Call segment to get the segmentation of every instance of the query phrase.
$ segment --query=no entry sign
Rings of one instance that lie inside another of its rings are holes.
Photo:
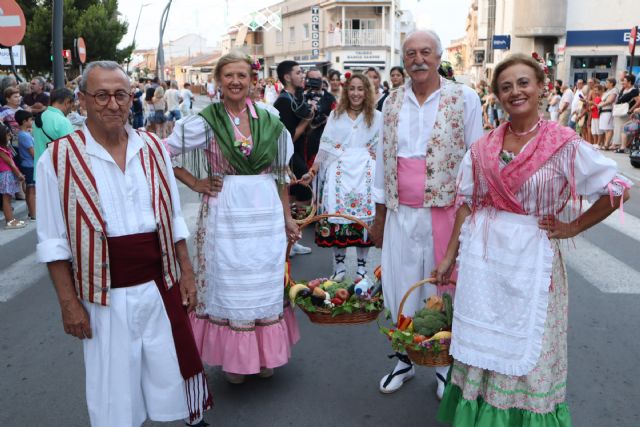
[[[83,64],[86,62],[86,45],[84,39],[80,37],[76,39],[76,55],[80,63]]]
[[[0,0],[0,46],[9,47],[19,44],[23,39],[26,29],[26,23],[24,13],[18,4],[13,0]]]

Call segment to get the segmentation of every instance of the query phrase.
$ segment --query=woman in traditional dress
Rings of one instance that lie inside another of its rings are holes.
[[[346,214],[357,218],[368,224],[372,224],[375,214],[375,206],[372,195],[375,172],[375,154],[382,122],[382,114],[375,109],[375,99],[374,90],[369,79],[361,74],[353,74],[347,79],[338,108],[331,113],[322,136],[318,154],[310,171],[301,178],[302,182],[309,184],[316,173],[319,203],[318,214]],[[342,281],[346,273],[345,260],[347,247],[354,245],[357,249],[357,277],[365,278],[368,248],[373,246],[364,227],[344,218],[330,218],[318,222],[316,229],[316,245],[323,247],[333,247],[335,267],[331,280]]]
[[[455,360],[439,411],[438,419],[456,426],[544,426],[567,427],[572,424],[565,400],[567,373],[567,319],[568,293],[567,276],[560,248],[562,239],[569,239],[606,218],[628,197],[628,181],[617,174],[616,162],[606,158],[570,129],[539,118],[538,101],[543,92],[544,74],[536,61],[526,55],[511,55],[495,68],[492,87],[511,119],[476,142],[464,158],[459,174],[459,194],[461,202],[446,256],[435,271],[438,281],[443,282],[453,269],[459,248],[458,277],[450,352]],[[595,203],[584,212],[580,212],[576,200],[584,196]]]
[[[293,151],[291,137],[277,117],[255,106],[248,98],[252,73],[250,60],[240,53],[230,53],[219,59],[214,76],[223,93],[222,101],[208,106],[197,115],[178,122],[173,133],[166,141],[173,156],[180,155],[192,164],[186,167],[194,173],[205,169],[208,173],[207,181],[214,177],[223,177],[222,190],[212,198],[209,187],[192,178],[204,194],[196,235],[197,257],[196,267],[199,302],[192,324],[203,362],[213,366],[221,366],[227,380],[233,383],[243,383],[245,375],[254,374],[269,378],[275,368],[286,364],[291,354],[291,346],[299,338],[295,321],[289,309],[283,313],[286,240],[295,242],[300,236],[300,230],[290,214],[285,183],[287,165]]]

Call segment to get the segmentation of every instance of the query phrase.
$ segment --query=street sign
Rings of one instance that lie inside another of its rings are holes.
[[[17,67],[26,66],[26,54],[24,45],[17,45],[12,48],[13,63]],[[11,60],[9,56],[9,49],[0,49],[0,66],[11,66]]]
[[[76,56],[81,64],[84,64],[86,61],[86,45],[84,40],[81,36],[75,40],[75,44]]]
[[[509,50],[510,48],[511,39],[510,35],[494,35],[492,41],[492,45],[493,49],[498,50]]]
[[[26,29],[26,22],[24,14],[19,5],[13,0],[0,0],[0,46],[9,47],[19,44],[23,39]]]
[[[636,45],[637,40],[638,28],[637,26],[634,26],[631,30],[628,44],[631,57],[632,56],[634,56],[634,53]]]

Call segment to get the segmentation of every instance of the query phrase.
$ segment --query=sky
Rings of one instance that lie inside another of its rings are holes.
[[[225,31],[225,21],[224,16],[225,0],[173,0],[164,36],[165,43],[190,33],[195,33],[207,38],[209,46],[214,46],[219,38]],[[449,45],[450,40],[464,35],[466,21],[470,0],[450,0],[446,2],[431,0],[400,0],[400,8],[411,10],[419,28],[431,28],[439,34],[444,47]],[[127,46],[133,39],[136,22],[140,13],[139,27],[136,34],[136,48],[156,48],[159,40],[159,20],[168,0],[120,0],[118,8],[122,16],[129,24],[129,29],[120,46]],[[231,23],[238,21],[250,11],[278,3],[278,0],[229,0],[229,19]]]

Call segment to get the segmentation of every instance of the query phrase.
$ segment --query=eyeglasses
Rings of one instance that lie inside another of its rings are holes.
[[[100,106],[104,106],[108,105],[112,97],[114,98],[116,102],[119,106],[123,106],[127,105],[133,95],[125,91],[117,91],[114,93],[109,93],[105,91],[101,91],[94,94],[86,91],[83,91],[84,94],[94,98],[96,104]]]

